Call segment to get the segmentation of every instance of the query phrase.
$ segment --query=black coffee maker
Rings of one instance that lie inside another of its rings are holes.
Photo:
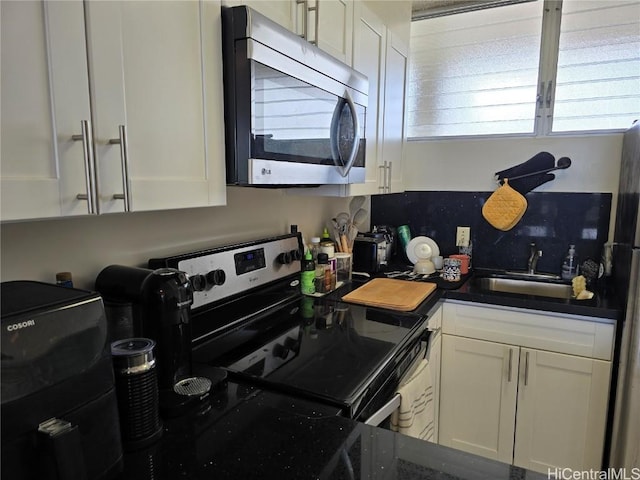
[[[172,416],[181,412],[192,404],[203,400],[208,394],[211,384],[210,379],[192,376],[191,353],[191,323],[190,308],[193,301],[193,292],[187,274],[172,268],[149,269],[112,265],[102,270],[96,280],[95,288],[107,301],[131,303],[132,321],[134,336],[148,338],[156,342],[155,353],[161,412],[164,416]]]

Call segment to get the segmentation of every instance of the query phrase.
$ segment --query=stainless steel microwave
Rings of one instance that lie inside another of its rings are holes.
[[[224,97],[227,184],[261,186],[296,186],[361,183],[365,181],[365,127],[369,79],[298,36],[245,5],[222,9]]]

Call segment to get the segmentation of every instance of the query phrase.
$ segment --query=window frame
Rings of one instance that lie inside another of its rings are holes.
[[[565,131],[557,132],[552,131],[555,102],[555,98],[562,18],[563,0],[541,0],[543,4],[543,13],[541,25],[540,57],[538,69],[536,106],[533,132],[479,134],[407,137],[407,141],[433,141],[472,140],[505,138],[571,137],[577,137],[623,133],[628,128]],[[463,13],[453,11],[452,15]]]

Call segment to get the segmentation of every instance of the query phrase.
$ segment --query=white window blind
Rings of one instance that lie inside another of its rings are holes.
[[[544,2],[540,0],[531,2],[416,21],[412,23],[407,107],[408,136],[414,138],[506,134],[540,134],[550,132],[553,120],[553,132],[561,132],[627,128],[640,114],[639,56],[640,0],[572,0]]]
[[[557,132],[606,129],[621,129],[629,127],[640,113],[640,2],[616,1],[599,2],[584,0],[564,0],[562,10],[552,131]]]

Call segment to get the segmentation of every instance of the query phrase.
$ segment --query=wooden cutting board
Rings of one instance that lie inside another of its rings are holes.
[[[399,311],[411,311],[417,308],[437,287],[436,283],[420,282],[383,278],[375,278],[362,286],[342,297],[343,301]]]

